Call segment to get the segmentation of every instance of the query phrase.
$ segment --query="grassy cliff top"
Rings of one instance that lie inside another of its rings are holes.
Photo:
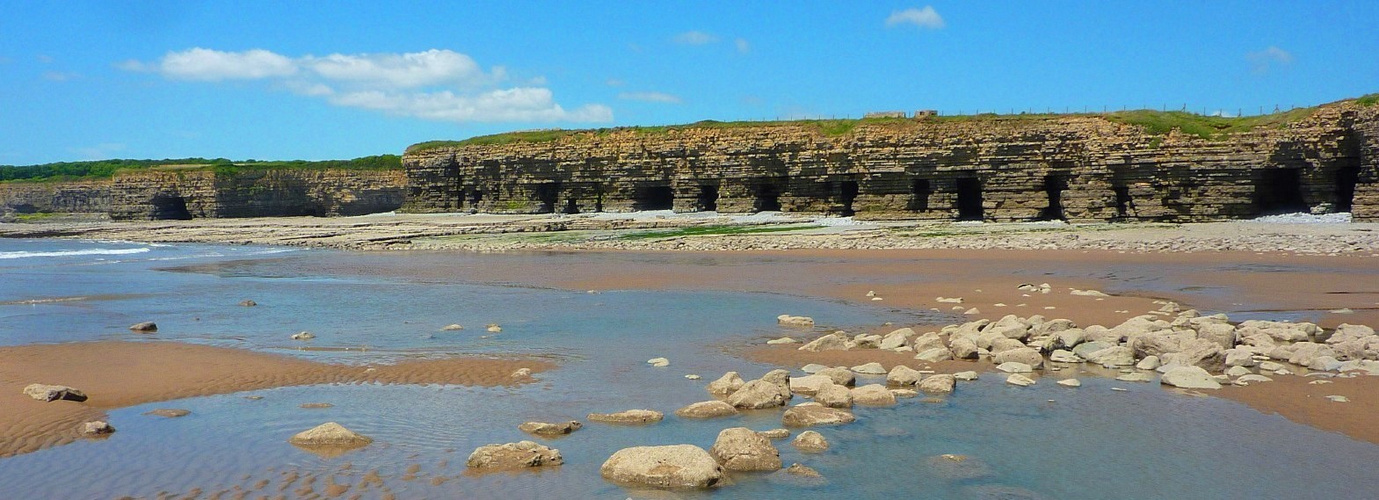
[[[54,182],[61,181],[106,179],[121,171],[138,170],[175,170],[179,171],[212,170],[221,173],[231,173],[244,170],[298,169],[323,170],[337,169],[344,170],[401,170],[401,158],[397,155],[377,155],[345,160],[307,161],[303,160],[273,161],[245,160],[237,162],[226,159],[187,158],[179,159],[147,160],[122,159],[75,162],[63,162],[25,166],[0,166],[0,182]]]
[[[918,123],[1049,121],[1072,117],[1101,118],[1112,122],[1141,127],[1149,134],[1164,135],[1175,129],[1183,133],[1209,139],[1219,139],[1260,128],[1280,128],[1309,117],[1321,107],[1306,107],[1257,116],[1228,117],[1200,114],[1183,111],[1134,110],[1099,113],[1069,113],[1001,114],[989,113],[970,115],[934,116],[916,119],[906,118],[880,118],[766,121],[737,121],[725,122],[708,120],[682,125],[621,127],[590,129],[559,129],[511,132],[473,137],[457,141],[441,140],[418,143],[407,148],[407,153],[454,147],[550,142],[582,134],[600,137],[617,132],[630,132],[641,135],[659,135],[673,130],[794,127],[817,130],[821,135],[832,137],[850,135],[859,125],[878,126],[899,126]],[[1353,100],[1364,107],[1379,103],[1379,94],[1370,94]]]

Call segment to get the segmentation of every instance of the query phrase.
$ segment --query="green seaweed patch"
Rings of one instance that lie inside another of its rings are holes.
[[[1372,106],[1379,102],[1379,93],[1375,93],[1362,96],[1356,99],[1356,104],[1366,107]]]
[[[657,230],[637,231],[619,235],[617,239],[632,240],[660,239],[696,236],[721,235],[739,235],[799,231],[817,229],[823,226],[809,224],[811,225],[770,226],[716,225],[694,226],[665,230]]]

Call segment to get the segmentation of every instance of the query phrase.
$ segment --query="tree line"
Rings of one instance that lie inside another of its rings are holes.
[[[254,160],[234,161],[223,158],[209,159],[197,157],[191,158],[152,160],[148,159],[119,159],[73,162],[61,162],[24,166],[14,166],[0,165],[0,181],[49,181],[109,178],[117,171],[141,169],[167,165],[187,165],[214,168],[218,171],[232,171],[242,169],[304,169],[393,170],[401,168],[401,157],[397,155],[375,155],[346,160],[309,161],[305,160],[270,161]]]

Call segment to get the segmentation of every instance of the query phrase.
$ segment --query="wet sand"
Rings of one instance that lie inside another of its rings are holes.
[[[995,320],[1007,314],[1070,319],[1082,326],[1097,324],[1109,326],[1158,309],[1157,300],[1171,300],[1205,312],[1239,311],[1238,304],[1255,304],[1250,312],[1271,318],[1271,312],[1308,311],[1318,315],[1321,326],[1331,328],[1341,323],[1379,325],[1379,267],[1367,239],[1358,243],[1344,241],[1370,226],[1335,229],[1336,234],[1308,235],[1314,228],[1279,229],[1275,226],[1228,225],[1183,227],[1201,234],[1239,226],[1246,232],[1268,227],[1283,242],[1334,240],[1353,250],[1333,256],[1283,247],[1269,251],[1275,240],[1251,240],[1250,251],[1177,251],[1173,229],[1155,228],[1150,246],[1162,251],[1133,251],[1058,247],[1038,250],[965,249],[817,250],[694,252],[579,251],[577,265],[543,265],[539,258],[513,258],[509,255],[478,255],[483,264],[444,271],[465,280],[484,283],[514,283],[579,290],[654,289],[709,290],[780,293],[913,310],[938,310],[952,315],[949,324],[980,318]],[[4,429],[0,457],[73,439],[77,422],[101,409],[181,397],[296,384],[375,381],[350,368],[296,367],[275,356],[260,371],[232,369],[246,374],[237,379],[245,388],[207,392],[205,383],[106,406],[105,399],[126,397],[103,393],[101,380],[41,379],[30,376],[14,380],[11,366],[0,367],[0,401],[9,409],[22,385],[33,382],[68,384],[88,391],[93,398],[56,424],[32,411],[0,417],[17,420],[3,429],[27,428],[30,437],[19,443]],[[1314,387],[1300,377],[1273,377],[1278,381],[1210,393],[1242,402],[1266,413],[1277,413],[1298,422],[1379,444],[1379,426],[1361,417],[1379,410],[1379,402],[1368,399],[1379,379],[1344,379]],[[852,366],[872,359],[835,358],[842,355],[794,356],[783,350],[746,352],[743,356],[791,368],[812,362]],[[114,233],[132,240],[185,241],[183,227],[171,225],[160,238],[140,238],[151,226],[129,225],[130,233]],[[1097,232],[1096,237],[1130,248],[1141,248],[1135,229]],[[157,370],[171,381],[192,376],[201,369],[191,364]],[[199,241],[246,243],[258,240],[217,233],[213,224]],[[398,237],[399,248],[414,249],[409,239],[446,233],[429,229]],[[351,243],[323,246],[381,248],[360,243],[370,232],[366,229],[353,233]],[[941,371],[980,369],[975,363],[954,362],[932,366]],[[1050,294],[1022,292],[1015,287],[1023,283],[1052,285]],[[243,223],[235,229],[251,235],[272,232],[270,226]],[[1333,403],[1317,396],[1318,391],[1350,396],[1352,403]],[[1070,230],[1059,243],[1074,246],[1091,239]],[[1109,298],[1071,295],[1070,289],[1098,290],[1115,295]],[[889,366],[914,360],[908,355],[878,360]],[[493,384],[517,367],[511,365],[494,372]],[[1213,245],[1231,247],[1230,238],[1216,234]],[[961,305],[937,301],[937,297],[962,297]],[[98,231],[62,233],[69,236],[109,235]],[[922,333],[943,325],[908,325]],[[55,346],[29,346],[0,350],[10,360],[10,349],[51,348]],[[403,381],[444,382],[417,375]],[[986,235],[997,244],[1009,234]],[[779,311],[784,314],[809,315],[810,311]],[[126,226],[100,226],[102,232]],[[338,231],[338,223],[321,231]],[[883,299],[874,302],[868,291]],[[568,264],[569,258],[550,261]]]
[[[1171,300],[1206,311],[1233,310],[1233,304],[1262,304],[1265,318],[1272,310],[1313,311],[1321,315],[1319,324],[1330,329],[1342,323],[1379,325],[1379,261],[1369,257],[1309,256],[1227,252],[1145,254],[1067,250],[1028,251],[914,250],[795,250],[782,252],[748,252],[675,254],[588,252],[582,266],[539,267],[496,259],[467,271],[474,280],[534,283],[570,289],[695,289],[776,292],[909,309],[935,309],[956,314],[952,324],[982,318],[994,320],[1008,314],[1070,319],[1082,326],[1097,324],[1111,326],[1161,307],[1154,300]],[[1312,378],[1269,375],[1277,381],[1204,393],[1236,400],[1265,413],[1277,413],[1293,421],[1379,444],[1379,422],[1365,417],[1379,410],[1379,378],[1336,379],[1335,385],[1306,385]],[[888,368],[898,364],[924,368],[912,355],[875,351],[806,353],[787,346],[741,349],[742,357],[791,369],[810,363],[849,367],[876,360]],[[989,363],[951,361],[927,366],[941,373],[990,369]],[[977,307],[981,314],[965,315],[951,309],[957,305],[935,301],[939,297],[963,297],[962,308]],[[1071,295],[1069,288],[1103,290],[1118,296],[1103,298]],[[923,334],[944,325],[874,326],[870,334],[908,326]],[[1019,283],[1051,284],[1050,294],[1020,292]],[[1334,403],[1317,395],[1338,394],[1349,396],[1351,403]],[[793,337],[807,341],[818,335],[803,331]],[[883,301],[871,301],[866,292],[874,291]],[[780,311],[807,317],[809,311]],[[1343,308],[1354,311],[1348,314],[1327,312]]]
[[[1320,379],[1317,377],[1268,375],[1274,382],[1256,383],[1244,387],[1228,386],[1211,394],[1239,402],[1265,413],[1278,414],[1290,420],[1325,430],[1344,434],[1358,440],[1379,444],[1379,421],[1375,417],[1375,411],[1379,406],[1379,377],[1361,375],[1354,378],[1329,378],[1332,383],[1316,385],[1309,383]],[[1351,402],[1339,403],[1325,399],[1329,395],[1346,396]]]
[[[300,385],[367,383],[394,384],[445,384],[491,386],[530,382],[532,378],[514,379],[511,374],[523,366],[537,373],[554,367],[550,362],[532,359],[459,358],[405,361],[387,365],[338,365],[235,349],[168,342],[130,342],[104,341],[0,347],[0,409],[0,458],[30,452],[80,439],[79,428],[83,422],[102,419],[107,410],[160,401]],[[84,391],[90,399],[84,402],[61,401],[41,402],[22,394],[22,388],[32,383],[66,385]]]
[[[1205,311],[1233,310],[1238,303],[1264,304],[1268,310],[1311,310],[1321,314],[1319,324],[1329,328],[1341,323],[1379,325],[1379,260],[1361,256],[1308,256],[1228,252],[1143,254],[1082,250],[794,250],[726,252],[580,252],[580,265],[561,265],[562,259],[551,259],[551,265],[533,265],[532,259],[513,259],[501,254],[480,256],[484,265],[445,270],[469,280],[488,283],[520,283],[576,290],[658,289],[705,290],[780,293],[915,310],[937,309],[958,315],[955,320],[985,318],[995,320],[1007,314],[1071,319],[1081,325],[1099,324],[1111,326],[1161,307],[1154,300],[1170,300]],[[1050,294],[1022,292],[1017,285],[1050,283]],[[1072,296],[1071,289],[1105,291],[1113,297]],[[961,304],[937,302],[938,297],[964,299]],[[964,310],[976,307],[979,314],[963,315]],[[1352,309],[1350,314],[1328,313],[1343,308]],[[807,311],[780,311],[788,314],[809,315]],[[874,290],[880,302],[865,295]]]

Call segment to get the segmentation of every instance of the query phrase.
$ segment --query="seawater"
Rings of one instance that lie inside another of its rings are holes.
[[[487,261],[460,253],[367,253],[219,245],[172,245],[44,240],[0,240],[0,345],[104,339],[171,340],[243,348],[340,363],[387,362],[401,358],[477,354],[519,354],[549,357],[561,364],[532,384],[514,387],[331,385],[292,387],[157,403],[111,411],[109,421],[120,430],[107,439],[72,444],[0,460],[0,498],[109,498],[253,488],[266,479],[271,484],[251,497],[276,496],[283,473],[318,474],[315,492],[324,492],[324,476],[351,485],[375,469],[398,498],[620,498],[664,495],[626,489],[601,480],[597,468],[612,452],[627,446],[692,443],[708,449],[720,429],[741,425],[761,430],[779,427],[779,410],[705,421],[681,420],[670,413],[679,406],[706,399],[704,383],[733,369],[750,379],[772,368],[733,357],[734,349],[787,333],[774,324],[778,313],[809,314],[822,325],[848,327],[944,321],[912,312],[774,294],[691,291],[586,291],[543,288],[514,283],[472,283],[448,277],[453,271]],[[856,408],[857,424],[819,429],[833,446],[823,454],[804,454],[778,440],[783,462],[808,464],[826,477],[826,484],[798,484],[765,474],[735,474],[733,484],[711,491],[675,494],[685,498],[889,498],[1362,498],[1379,489],[1378,446],[1307,427],[1221,399],[1194,397],[1146,385],[1085,377],[1082,389],[1058,388],[1049,378],[1030,388],[1014,388],[991,374],[934,403],[911,399],[889,408]],[[532,439],[515,428],[526,420],[583,420],[586,413],[650,407],[668,413],[665,422],[641,428],[592,424],[565,438],[542,441],[562,451],[567,465],[535,472],[466,475],[464,460],[477,445]],[[335,421],[376,439],[371,446],[330,459],[287,445],[288,436],[326,421]],[[981,464],[981,473],[955,476],[926,464],[939,454],[962,454]],[[528,259],[536,266],[580,265],[580,254],[517,254],[501,258]],[[302,329],[318,334],[312,345],[350,350],[304,350],[287,336]],[[192,415],[170,420],[141,414],[166,406],[189,409]],[[154,336],[131,334],[125,327],[145,319],[157,321],[161,330]],[[644,361],[657,355],[671,358],[670,368],[650,368]],[[307,402],[332,402],[328,409],[299,409]],[[459,332],[438,331],[451,322],[466,326]],[[504,327],[498,335],[483,331],[488,322]],[[257,308],[236,305],[244,299],[256,300]]]

